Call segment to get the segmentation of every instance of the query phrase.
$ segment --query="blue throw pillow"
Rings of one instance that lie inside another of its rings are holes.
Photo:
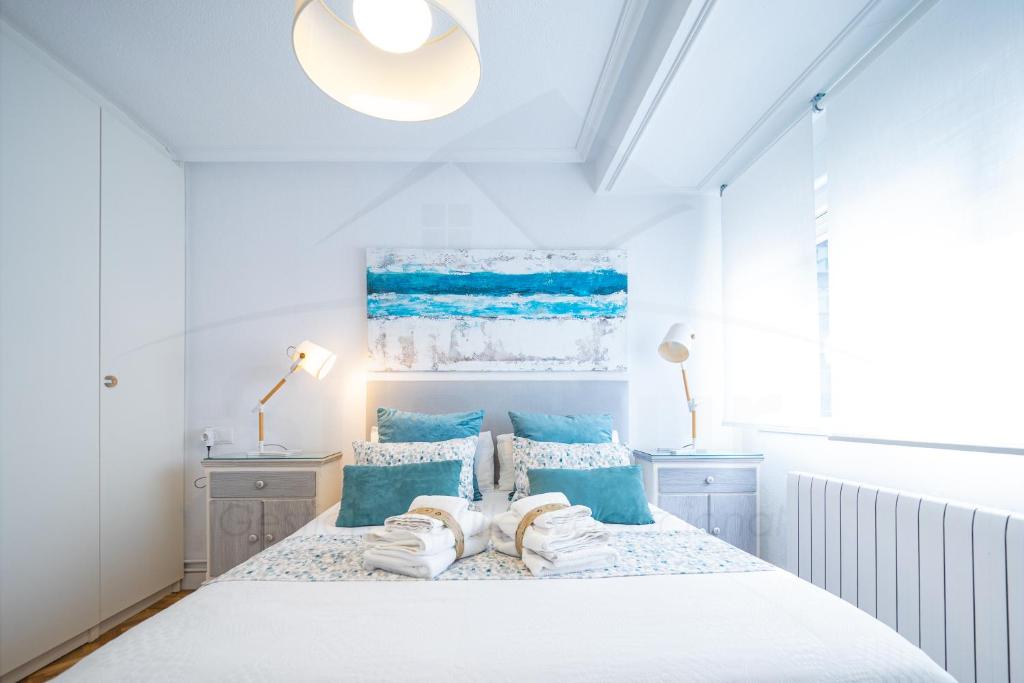
[[[443,414],[427,414],[401,411],[397,409],[378,407],[377,412],[378,438],[381,443],[414,442],[434,442],[480,435],[484,410]],[[482,499],[474,465],[473,478],[474,500]]]
[[[388,466],[350,465],[344,466],[343,492],[336,527],[355,527],[381,525],[387,517],[405,513],[414,499],[420,495],[458,496],[462,462],[457,460]]]
[[[435,415],[402,411],[392,408],[377,408],[377,420],[380,443],[399,442],[434,442],[475,436],[480,433],[484,414],[483,410]]]
[[[613,424],[611,416],[606,414],[561,415],[515,412],[509,412],[515,436],[537,441],[564,443],[608,443],[612,441]]]
[[[640,466],[633,465],[583,470],[561,469],[528,469],[528,475],[531,495],[553,492],[563,492],[572,504],[585,505],[591,509],[594,519],[605,523],[635,525],[654,524],[644,489]]]

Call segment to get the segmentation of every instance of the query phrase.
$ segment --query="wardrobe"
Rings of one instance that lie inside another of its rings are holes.
[[[0,21],[0,552],[0,677],[16,678],[96,636],[176,585],[183,573],[183,498],[185,238],[184,170],[150,137],[88,87]]]

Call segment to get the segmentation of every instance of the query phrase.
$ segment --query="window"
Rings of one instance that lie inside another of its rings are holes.
[[[831,417],[832,411],[831,380],[829,290],[828,177],[826,159],[826,111],[815,111],[812,118],[814,169],[814,192],[816,247],[816,281],[817,291],[819,372],[820,390],[820,417]]]

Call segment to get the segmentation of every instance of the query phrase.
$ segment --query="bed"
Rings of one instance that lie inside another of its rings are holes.
[[[434,580],[407,579],[377,571],[374,576],[338,570],[359,548],[360,536],[373,528],[335,528],[336,504],[297,532],[97,650],[63,675],[66,681],[315,681],[338,680],[411,681],[472,680],[517,681],[739,681],[899,680],[904,681],[948,681],[953,680],[918,649],[881,622],[818,587],[748,555],[652,506],[653,524],[633,527],[610,525],[614,544],[649,551],[632,575],[572,575],[539,579],[515,573],[513,560],[478,556],[461,560]],[[471,399],[454,391],[431,391],[430,382],[401,382],[368,390],[368,403],[418,410],[428,403],[438,413],[468,404],[485,406],[491,414],[518,391],[513,382],[479,382]],[[558,392],[523,392],[576,408],[608,410],[625,426],[626,383],[558,382]],[[508,508],[507,492],[489,492],[479,506],[491,516]],[[460,564],[473,562],[486,571],[459,571]],[[506,425],[484,424],[497,433]]]
[[[780,569],[756,571],[579,579],[424,581],[318,581],[220,580],[207,585],[86,657],[61,678],[70,681],[339,680],[422,681],[459,679],[509,681],[737,680],[792,681],[857,680],[943,681],[953,680],[924,654],[885,625],[833,595]],[[370,530],[335,528],[336,506],[293,535],[294,539],[356,535]],[[641,533],[702,532],[653,507],[656,522]],[[493,514],[508,503],[500,492],[487,495],[482,507]],[[612,526],[614,535],[638,530]]]

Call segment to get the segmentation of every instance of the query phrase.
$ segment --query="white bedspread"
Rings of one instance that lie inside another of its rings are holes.
[[[490,680],[497,681],[822,681],[855,680],[952,681],[929,657],[880,622],[834,596],[782,570],[761,572],[653,576],[551,581],[339,582],[302,583],[233,581],[209,585],[139,625],[82,660],[65,674],[64,680],[118,681],[312,681],[345,680],[402,681]],[[323,514],[297,533],[362,533],[332,526],[336,508]],[[655,508],[656,523],[646,529],[687,528],[684,523]],[[493,510],[505,505],[497,494],[483,502]]]

